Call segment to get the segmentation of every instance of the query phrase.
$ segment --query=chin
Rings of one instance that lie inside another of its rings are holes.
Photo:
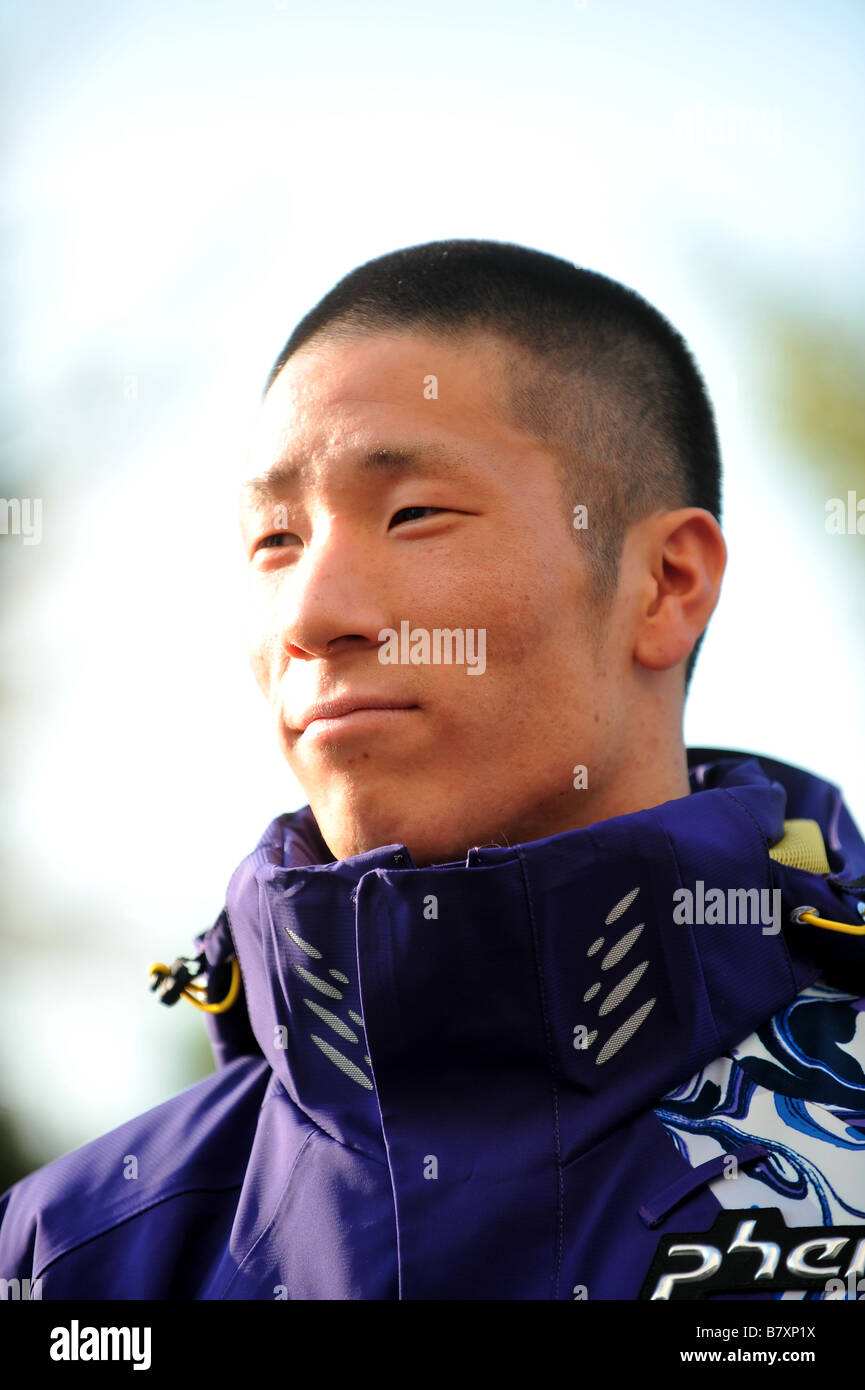
[[[446,835],[435,836],[429,823],[418,824],[416,806],[404,815],[389,815],[386,820],[379,816],[357,817],[357,807],[351,812],[345,807],[335,814],[322,807],[320,814],[313,805],[313,811],[322,834],[331,851],[337,859],[350,858],[387,845],[397,844],[406,846],[414,863],[418,866],[465,859],[465,847],[454,848],[453,824],[449,824]]]

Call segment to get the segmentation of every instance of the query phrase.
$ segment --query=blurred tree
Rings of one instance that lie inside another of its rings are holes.
[[[826,500],[835,496],[845,499],[849,489],[865,499],[865,341],[851,326],[837,322],[818,321],[803,309],[774,305],[765,320],[768,340],[769,403],[773,421],[782,439],[796,451]],[[865,566],[865,546],[855,546],[857,558]]]
[[[8,1108],[0,1105],[0,1193],[54,1156],[53,1154],[39,1152],[25,1144],[21,1139]]]

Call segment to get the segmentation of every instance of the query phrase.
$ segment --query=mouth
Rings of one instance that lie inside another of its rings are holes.
[[[302,735],[316,737],[386,726],[403,716],[420,708],[417,704],[395,698],[355,695],[319,702],[309,707],[293,724]]]

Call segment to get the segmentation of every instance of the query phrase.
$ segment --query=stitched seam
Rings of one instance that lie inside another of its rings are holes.
[[[309,1133],[305,1139],[294,1160],[284,1186],[274,1207],[270,1218],[262,1231],[234,1272],[219,1298],[226,1299],[232,1287],[243,1271],[247,1263],[252,1257],[261,1242],[274,1226],[299,1162],[307,1146],[313,1138],[313,1134]]]
[[[725,795],[745,814],[755,827],[763,845],[766,861],[765,867],[766,871],[767,887],[771,890],[772,880],[772,872],[768,840],[759,823],[750,811],[735,795],[725,788],[721,788]],[[792,987],[797,991],[797,986],[791,956],[783,932],[779,932],[776,939],[780,939]]]
[[[252,1023],[249,1013],[249,995],[247,982],[230,915],[227,905],[224,909],[234,956],[237,962],[240,975],[243,1000],[246,1008],[250,1031],[252,1031],[256,1042],[264,1057],[264,1053],[252,1027]],[[225,964],[230,957],[226,957],[220,964]]]
[[[647,1226],[652,1229],[663,1223],[671,1213],[691,1198],[695,1192],[721,1177],[727,1157],[734,1157],[740,1167],[747,1168],[771,1156],[765,1144],[758,1141],[752,1146],[763,1151],[741,1157],[741,1151],[747,1149],[750,1145],[744,1144],[719,1154],[691,1168],[690,1174],[684,1173],[677,1180],[646,1200],[638,1213]],[[672,1188],[679,1189],[671,1199],[669,1194]]]
[[[316,1121],[291,1095],[279,1077],[273,1072],[274,1082],[284,1097],[302,1118],[302,1122],[307,1123],[318,1133],[344,1150],[357,1155],[366,1160],[376,1164],[384,1169],[389,1169],[389,1164],[369,1151],[347,1141],[330,1132],[320,1121]]]
[[[692,927],[690,933],[699,972],[703,993],[715,1032],[717,1047],[720,1055],[723,1051],[720,1034],[712,1005],[712,1001],[705,975],[701,953]],[[676,852],[675,847],[665,827],[661,826],[661,830],[667,843],[677,876],[679,887],[684,887],[682,871]]]
[[[558,1077],[546,996],[541,966],[537,927],[527,876],[525,858],[518,846],[517,855],[520,865],[531,932],[537,984],[549,1063],[553,1106],[553,1146],[556,1177],[556,1230],[554,1280],[551,1298],[558,1299],[563,1255],[564,1231],[564,1189],[559,1112]]]
[[[139,1208],[134,1212],[88,1236],[55,1255],[40,1269],[39,1275],[34,1277],[41,1277],[55,1264],[114,1231],[163,1205],[180,1197],[198,1193],[207,1193],[216,1194],[240,1190],[243,1181],[220,1187],[212,1187],[192,1186],[163,1196]]]

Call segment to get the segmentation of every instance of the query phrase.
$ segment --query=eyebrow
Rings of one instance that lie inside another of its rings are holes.
[[[361,473],[391,477],[456,476],[464,471],[466,464],[462,457],[437,445],[423,444],[411,446],[381,447],[367,451],[353,465]],[[263,474],[245,481],[242,488],[243,497],[253,502],[271,500],[275,495],[295,489],[301,480],[304,469],[302,464],[286,460],[275,464]]]

